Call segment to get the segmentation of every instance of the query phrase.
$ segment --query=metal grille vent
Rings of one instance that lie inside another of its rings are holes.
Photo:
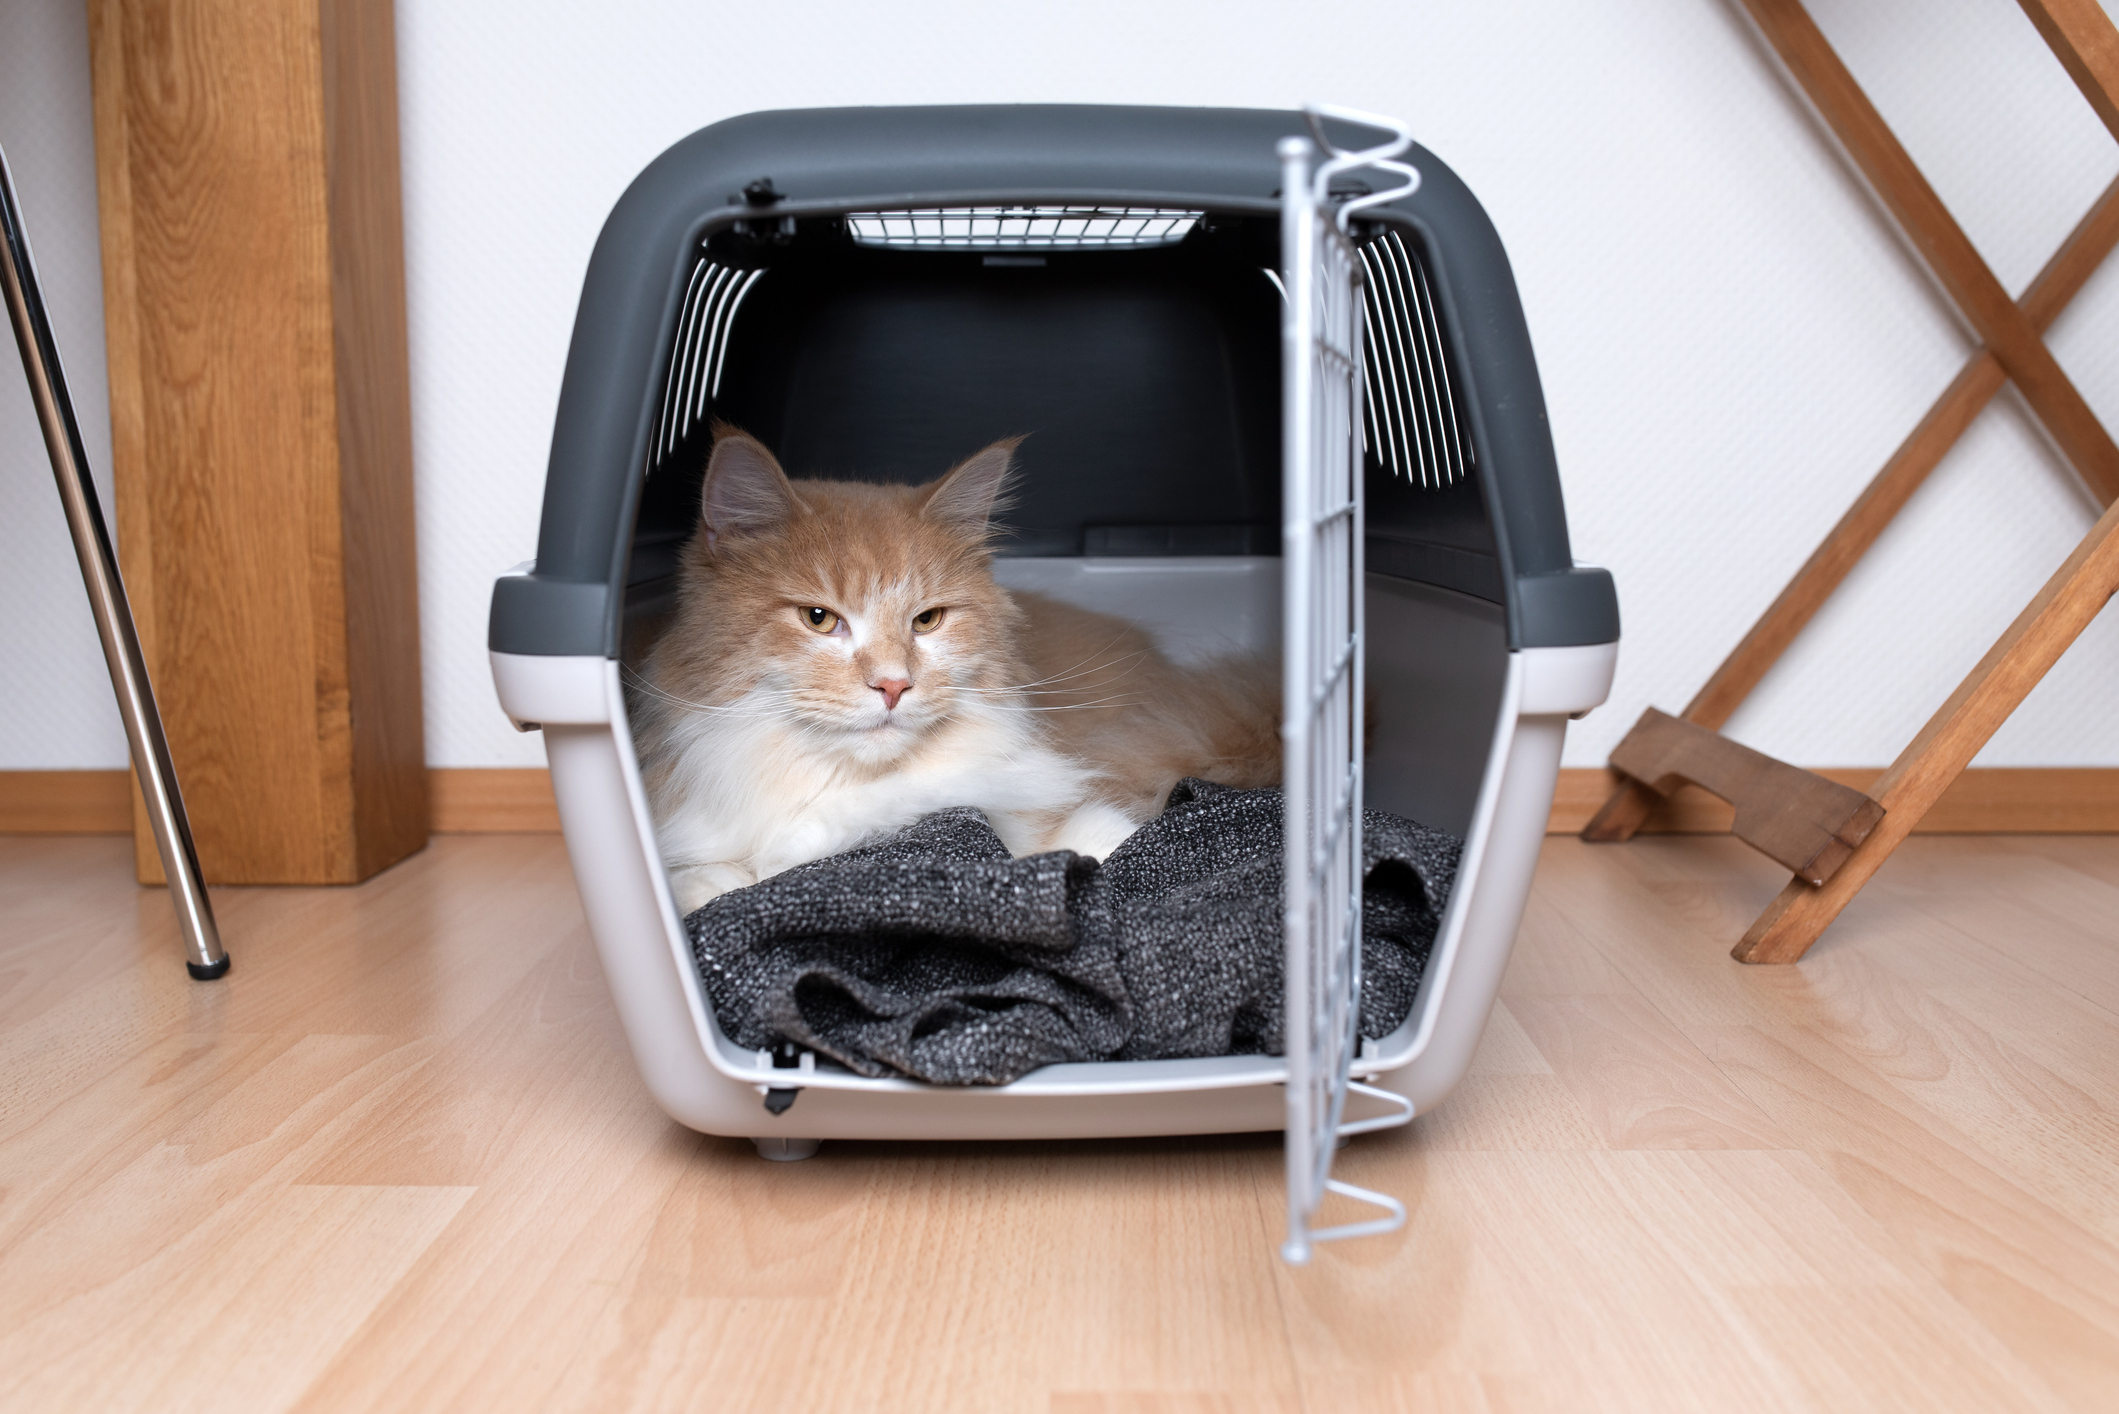
[[[693,427],[708,416],[719,387],[736,309],[765,271],[742,271],[702,259],[693,269],[682,304],[667,380],[649,458],[650,471],[682,443]]]
[[[868,246],[965,249],[1007,247],[1062,248],[1142,247],[1175,244],[1193,229],[1203,213],[1153,208],[1113,208],[1056,206],[946,208],[852,213],[845,219],[856,243]]]
[[[1463,478],[1475,464],[1472,441],[1462,422],[1433,295],[1422,262],[1394,230],[1359,247],[1366,275],[1365,368],[1367,389],[1364,446],[1390,474],[1429,488],[1445,488]]]

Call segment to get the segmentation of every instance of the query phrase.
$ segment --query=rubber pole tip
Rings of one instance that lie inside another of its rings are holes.
[[[225,954],[218,962],[204,965],[188,960],[185,967],[193,979],[203,981],[215,980],[227,974],[230,969],[230,958]]]

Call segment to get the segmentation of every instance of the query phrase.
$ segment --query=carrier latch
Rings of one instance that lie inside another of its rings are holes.
[[[794,1070],[813,1074],[815,1067],[815,1055],[790,1041],[781,1041],[774,1046],[770,1054],[772,1068]],[[776,1116],[785,1113],[794,1103],[800,1092],[800,1087],[769,1087],[764,1089],[764,1109]]]

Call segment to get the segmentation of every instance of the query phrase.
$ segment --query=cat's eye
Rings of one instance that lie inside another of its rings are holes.
[[[805,607],[798,611],[803,622],[813,630],[821,634],[832,634],[840,624],[840,616],[830,610],[819,607]]]
[[[915,616],[912,622],[913,630],[917,635],[931,632],[941,624],[945,611],[942,607],[934,607]]]

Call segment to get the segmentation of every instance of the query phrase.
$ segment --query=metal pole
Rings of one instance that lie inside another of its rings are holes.
[[[219,937],[115,554],[100,508],[54,338],[40,292],[10,170],[0,150],[0,217],[4,217],[5,258],[0,260],[0,280],[102,644],[159,853],[188,951],[187,970],[197,980],[223,977],[230,964]]]

